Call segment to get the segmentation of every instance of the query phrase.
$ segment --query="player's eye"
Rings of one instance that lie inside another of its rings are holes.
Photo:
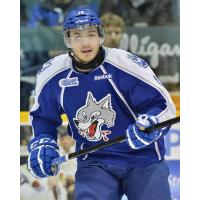
[[[79,35],[77,35],[73,38],[76,40],[80,40],[81,36]]]

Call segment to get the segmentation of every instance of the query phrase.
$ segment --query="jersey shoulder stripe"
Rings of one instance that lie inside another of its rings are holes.
[[[148,76],[149,72],[152,76],[152,71],[148,64],[142,59],[136,55],[131,53],[124,50],[118,49],[113,48],[111,49],[108,48],[106,51],[106,57],[105,62],[107,62],[120,69],[125,72],[133,75],[139,77],[141,76],[142,79],[145,79],[146,74],[148,78],[149,74]]]
[[[51,59],[45,63],[40,71],[38,72],[37,77],[37,85],[45,85],[43,84],[49,81],[47,80],[49,80],[57,74],[61,72],[70,68],[70,62],[69,64],[70,59],[68,54],[64,54],[57,56]]]
[[[144,82],[157,88],[163,88],[162,84],[159,82],[154,73],[148,64],[142,59],[135,55],[128,52],[124,50],[118,49],[109,49],[109,48],[105,51],[107,52],[106,55],[105,62],[109,63],[113,66],[126,73],[139,79]]]

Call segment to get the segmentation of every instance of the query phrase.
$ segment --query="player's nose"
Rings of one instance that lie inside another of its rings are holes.
[[[84,46],[86,46],[91,42],[90,38],[86,37],[83,37],[81,41],[81,44]]]

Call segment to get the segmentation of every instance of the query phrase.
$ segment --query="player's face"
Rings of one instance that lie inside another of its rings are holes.
[[[97,31],[96,27],[88,27],[90,28],[82,29],[75,29],[70,31],[70,44],[75,57],[78,61],[83,63],[87,63],[94,59],[96,56],[99,50],[100,44],[100,38]]]
[[[106,36],[105,38],[104,45],[111,48],[117,48],[121,45],[120,44],[122,38],[123,32],[121,28],[119,27],[113,26],[109,26],[105,28],[105,32]]]

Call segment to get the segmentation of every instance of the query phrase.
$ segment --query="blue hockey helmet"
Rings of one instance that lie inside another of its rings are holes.
[[[76,9],[69,12],[66,16],[64,20],[64,26],[63,24],[64,32],[64,41],[66,45],[66,46],[70,48],[70,44],[69,40],[70,36],[70,30],[75,29],[82,29],[87,28],[91,26],[95,26],[97,29],[97,31],[101,40],[100,41],[101,45],[103,44],[105,36],[104,30],[100,19],[94,11],[90,9],[86,8],[81,8],[83,9]]]
[[[82,8],[84,9],[79,9],[73,10],[70,12],[68,14],[65,18],[64,21],[64,30],[67,30],[79,28],[90,26],[97,26],[101,25],[101,22],[99,18],[96,13],[92,10],[87,8]]]

